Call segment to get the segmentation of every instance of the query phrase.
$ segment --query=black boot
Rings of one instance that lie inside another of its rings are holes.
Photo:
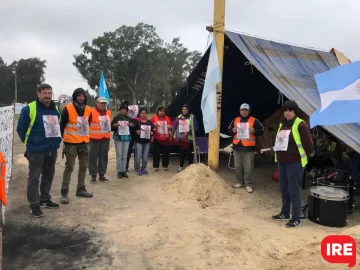
[[[76,191],[76,196],[81,197],[88,198],[92,198],[93,196],[93,194],[92,193],[88,193],[85,188],[86,187],[81,187],[83,188],[78,188],[77,193]]]

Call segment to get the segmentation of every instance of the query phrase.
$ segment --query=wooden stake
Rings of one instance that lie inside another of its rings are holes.
[[[217,128],[209,133],[208,162],[209,166],[212,170],[217,171],[219,167],[219,153],[220,135],[221,113],[222,86],[222,81],[216,85],[217,97]],[[214,24],[213,26],[214,36],[216,40],[218,57],[220,68],[221,75],[223,72],[223,61],[224,41],[225,19],[225,5],[226,0],[214,0]]]

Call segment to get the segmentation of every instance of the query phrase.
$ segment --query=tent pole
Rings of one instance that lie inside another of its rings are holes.
[[[222,86],[222,81],[216,85],[217,97],[217,128],[210,132],[209,135],[208,163],[210,168],[215,171],[217,171],[219,167],[219,155],[220,135],[221,113]],[[218,57],[220,68],[221,76],[223,72],[223,61],[224,41],[225,19],[225,5],[226,0],[214,0],[214,21],[213,26],[214,36],[216,40]]]

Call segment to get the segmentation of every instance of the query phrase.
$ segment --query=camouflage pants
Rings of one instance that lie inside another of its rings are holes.
[[[62,190],[69,190],[69,186],[71,178],[71,175],[74,169],[75,162],[77,156],[79,161],[78,180],[77,190],[81,190],[85,188],[85,182],[86,172],[88,167],[89,149],[89,144],[65,144],[64,153],[66,157],[65,170],[63,175]]]

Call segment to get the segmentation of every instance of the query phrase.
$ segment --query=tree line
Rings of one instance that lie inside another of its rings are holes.
[[[44,82],[45,78],[44,76],[45,72],[46,65],[46,61],[38,58],[20,59],[19,61],[15,61],[10,64],[6,64],[0,56],[0,106],[8,105],[12,104],[15,99],[15,72],[16,70],[17,82],[17,90],[18,88],[17,98],[18,102],[23,103],[31,101],[36,98],[36,92],[37,86]]]
[[[100,72],[104,72],[107,85],[111,98],[116,97],[120,101],[124,99],[129,101],[133,104],[151,104],[155,106],[159,104],[168,104],[185,83],[186,78],[196,65],[201,58],[201,53],[197,51],[190,51],[181,43],[180,38],[175,38],[169,43],[164,42],[158,35],[154,26],[143,23],[140,23],[135,26],[128,26],[124,25],[112,32],[105,32],[103,35],[93,39],[91,43],[85,41],[81,46],[83,53],[74,56],[74,60],[73,64],[92,89],[96,89],[99,84]]]
[[[95,89],[98,95],[98,87],[101,72],[104,72],[107,86],[113,102],[116,95],[117,101],[127,100],[133,104],[145,104],[155,106],[159,104],[167,105],[175,96],[184,84],[187,77],[201,58],[201,53],[197,51],[191,51],[184,46],[178,37],[167,43],[159,37],[154,26],[139,22],[136,26],[128,26],[124,25],[112,32],[106,32],[101,36],[93,39],[91,43],[85,41],[81,46],[83,53],[74,56],[73,64],[81,75],[87,82],[91,89]],[[11,104],[15,98],[14,90],[15,78],[15,69],[17,74],[18,102],[22,103],[29,102],[35,99],[37,86],[45,81],[45,71],[47,62],[38,58],[21,59],[7,65],[0,56],[0,106]],[[69,100],[70,96],[64,95],[53,98],[63,101]],[[95,103],[95,97],[87,92],[89,103]]]

